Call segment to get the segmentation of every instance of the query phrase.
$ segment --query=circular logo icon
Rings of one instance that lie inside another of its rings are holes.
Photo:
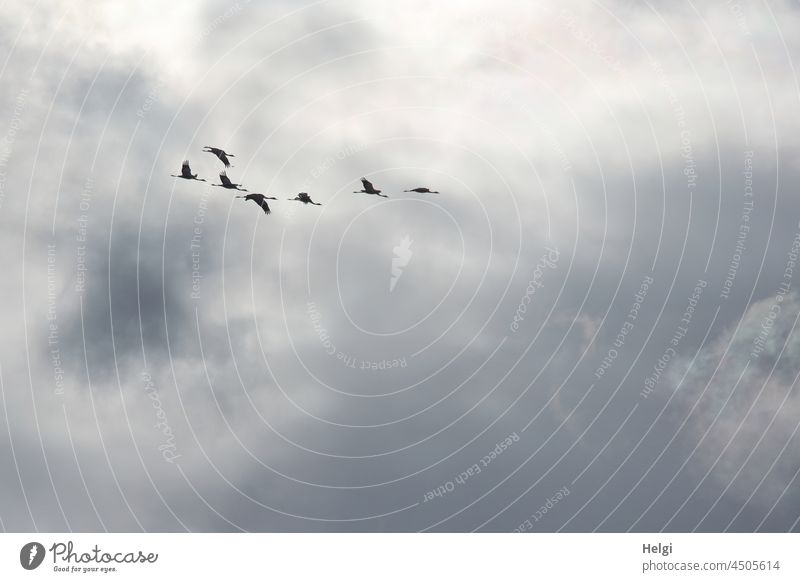
[[[23,568],[27,570],[32,570],[41,565],[45,557],[45,549],[43,545],[37,542],[29,542],[23,546],[20,552],[20,562]]]

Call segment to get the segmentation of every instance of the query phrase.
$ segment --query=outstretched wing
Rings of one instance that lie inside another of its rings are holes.
[[[190,165],[188,160],[184,160],[182,164],[181,175],[185,178],[191,178],[192,176]]]
[[[370,191],[374,190],[374,187],[372,183],[365,178],[363,177],[362,176],[361,180],[364,190]]]
[[[257,202],[261,207],[266,215],[271,213],[271,211],[268,204],[263,195],[262,194],[260,201],[257,200]]]
[[[216,155],[224,165],[226,168],[230,167],[230,163],[225,152],[220,150]]]
[[[297,195],[297,197],[300,201],[307,202],[311,202],[310,196],[306,192],[302,192]]]
[[[221,171],[219,175],[220,180],[222,184],[226,187],[232,187],[233,185],[232,183],[227,176],[225,171]]]

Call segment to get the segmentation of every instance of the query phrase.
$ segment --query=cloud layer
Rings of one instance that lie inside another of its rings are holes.
[[[0,523],[5,530],[214,531],[512,531],[528,520],[533,531],[797,530],[797,414],[794,270],[789,270],[799,226],[795,57],[798,11],[790,4],[545,3],[413,2],[176,2],[81,8],[52,0],[32,8],[16,4],[0,18],[5,93],[0,97],[0,230],[6,257],[0,342],[0,463]],[[269,216],[213,184],[221,167],[205,144],[234,152],[230,177],[250,190],[278,197]],[[171,179],[186,157],[207,184]],[[390,199],[354,194],[367,175]],[[570,492],[550,512],[536,513],[564,487]],[[287,200],[307,190],[321,207]],[[403,192],[422,185],[441,194]]]

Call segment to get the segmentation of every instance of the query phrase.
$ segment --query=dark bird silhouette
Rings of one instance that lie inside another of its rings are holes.
[[[436,191],[433,191],[426,187],[419,187],[409,190],[404,190],[404,192],[428,193],[434,193],[438,194],[440,192]]]
[[[354,193],[364,193],[369,194],[376,195],[388,198],[388,196],[380,193],[383,191],[375,189],[372,183],[362,176],[361,180],[363,187],[363,189],[359,191],[354,191]]]
[[[194,180],[206,182],[204,181],[206,180],[197,178],[197,174],[192,174],[191,172],[190,165],[188,160],[184,160],[182,166],[180,175],[171,175],[172,177],[181,178],[189,180]]]
[[[227,189],[233,189],[247,192],[248,190],[240,188],[241,184],[232,183],[227,176],[225,171],[221,171],[219,175],[220,180],[222,184],[212,184],[212,186],[219,186],[223,187]]]
[[[296,197],[288,200],[294,200],[303,202],[304,204],[321,205],[321,203],[317,203],[313,201],[307,193],[301,191]]]
[[[236,157],[232,154],[228,154],[222,149],[208,146],[204,146],[203,151],[207,153],[211,153],[215,155],[224,165],[227,168],[231,166],[228,157]]]
[[[236,198],[243,198],[246,200],[251,200],[257,203],[263,210],[265,214],[270,214],[271,211],[267,202],[266,203],[266,199],[275,200],[277,199],[273,197],[267,197],[262,194],[254,193],[256,194],[250,194],[243,196],[236,196]]]

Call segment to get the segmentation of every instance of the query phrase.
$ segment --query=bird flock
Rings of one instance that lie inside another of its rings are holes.
[[[210,185],[236,191],[247,192],[247,195],[235,196],[246,201],[253,201],[262,209],[265,214],[270,214],[271,210],[266,200],[277,200],[277,198],[259,193],[251,193],[240,184],[232,182],[225,171],[231,166],[229,158],[236,157],[220,148],[208,146],[204,146],[203,152],[212,154],[220,160],[226,169],[219,173],[220,183]],[[361,179],[362,189],[353,192],[389,198],[380,190],[375,188],[373,184],[363,176]],[[182,166],[180,175],[170,175],[176,178],[206,182],[206,179],[198,178],[198,174],[193,174],[188,160],[184,160]],[[289,198],[290,201],[300,201],[305,205],[310,204],[319,206],[323,204],[313,201],[308,193],[300,192],[293,198]],[[403,191],[407,192],[438,194],[440,192],[424,187],[418,187]]]

